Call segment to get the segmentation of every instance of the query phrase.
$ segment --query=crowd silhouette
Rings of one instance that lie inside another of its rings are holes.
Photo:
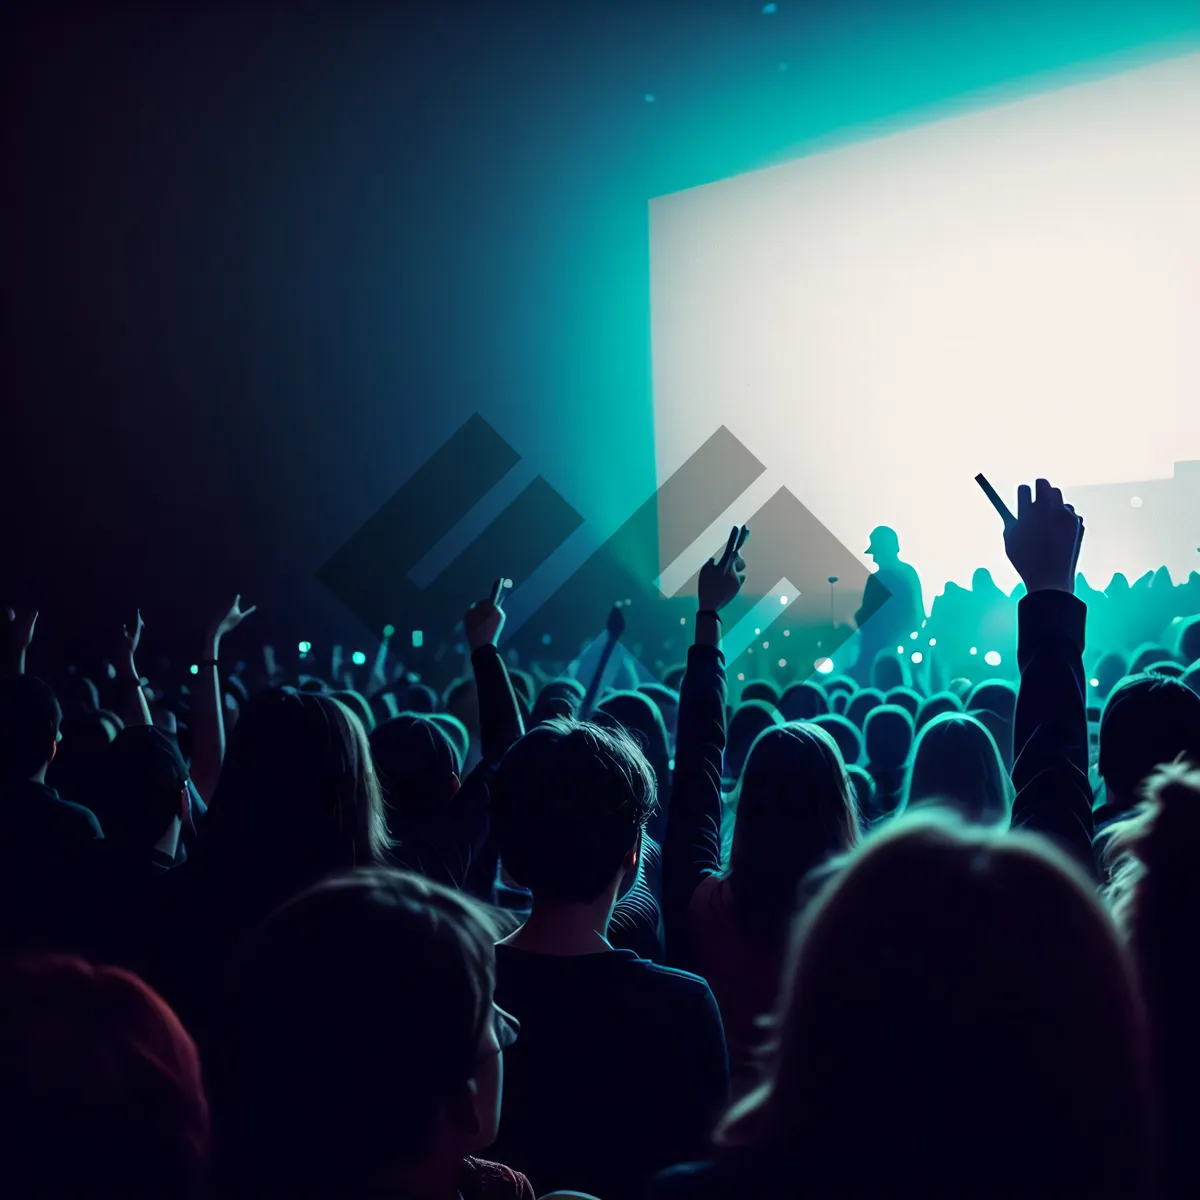
[[[141,615],[96,660],[52,680],[39,676],[37,613],[6,610],[0,682],[0,1096],[5,1114],[0,1178],[9,1197],[529,1200],[552,1195],[644,1200],[774,1196],[1171,1198],[1193,1194],[1197,989],[1186,940],[1200,914],[1200,574],[1177,586],[1164,571],[1095,590],[1076,572],[1084,521],[1046,480],[1035,481],[1000,534],[1021,586],[1009,596],[984,571],[926,601],[894,531],[877,527],[853,666],[789,679],[727,676],[721,620],[754,566],[745,526],[702,569],[687,661],[648,681],[608,674],[606,653],[522,668],[503,651],[502,581],[468,607],[456,632],[470,663],[465,675],[420,677],[382,652],[372,665],[306,654],[289,669],[269,646],[247,666],[253,626],[270,618],[236,599],[214,616],[190,668],[163,680],[141,674]]]

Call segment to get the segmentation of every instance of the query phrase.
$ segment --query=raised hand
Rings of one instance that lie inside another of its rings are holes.
[[[749,537],[749,527],[742,526],[732,528],[725,550],[719,559],[710,560],[702,565],[699,575],[698,587],[699,611],[718,612],[731,602],[738,594],[745,581],[745,563],[740,552]]]
[[[243,610],[240,606],[240,594],[237,594],[231,605],[224,607],[217,613],[209,627],[209,640],[219,642],[222,637],[233,630],[248,616],[257,610],[254,605]]]
[[[485,645],[497,645],[505,623],[505,614],[499,603],[503,588],[503,580],[497,580],[494,584],[490,595],[486,598],[472,603],[463,618],[463,628],[470,651],[474,651]]]
[[[131,660],[136,653],[144,627],[144,622],[139,609],[136,613],[136,619],[132,628],[128,623],[122,627],[122,648]]]
[[[1018,488],[1018,508],[1016,520],[1005,528],[1004,537],[1006,554],[1030,593],[1041,590],[1057,590],[1074,593],[1076,568],[1084,530],[1083,522],[1070,505],[1064,503],[1061,492],[1044,479],[1037,479],[1032,493],[1028,484]]]

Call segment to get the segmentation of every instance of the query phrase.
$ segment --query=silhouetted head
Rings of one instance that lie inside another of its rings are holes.
[[[44,778],[46,769],[55,756],[62,714],[54,693],[47,685],[32,676],[21,674],[0,677],[0,784]]]
[[[1188,666],[1200,660],[1200,616],[1195,616],[1181,623],[1176,635],[1177,656],[1180,662]]]
[[[915,726],[917,733],[935,717],[947,712],[961,712],[963,708],[961,699],[951,691],[943,691],[935,693],[921,701],[916,716]]]
[[[136,1200],[198,1200],[203,1194],[209,1154],[209,1114],[196,1046],[170,1007],[138,977],[116,967],[91,965],[76,957],[38,954],[0,963],[0,1103],[5,1115],[5,1149],[0,1177],[6,1195],[32,1197],[112,1196]]]
[[[872,710],[867,717],[864,729],[864,741],[869,768],[873,771],[898,772],[907,762],[912,748],[914,728],[912,717],[905,709],[894,705],[882,705]]]
[[[106,838],[132,848],[147,851],[167,833],[177,818],[182,823],[189,815],[188,766],[173,739],[153,726],[130,726],[121,731],[108,747],[104,757],[102,777],[91,806],[99,819]]]
[[[203,862],[215,887],[249,890],[256,904],[272,905],[331,872],[388,861],[389,842],[382,798],[363,726],[350,710],[328,695],[298,692],[285,688],[262,693],[249,703],[230,739],[219,782],[205,823],[205,839],[197,844],[196,867]],[[245,911],[243,915],[253,921],[260,913]]]
[[[1131,654],[1126,674],[1135,675],[1145,672],[1151,665],[1164,661],[1174,661],[1174,654],[1164,646],[1154,643],[1143,643]]]
[[[868,771],[859,765],[847,765],[847,775],[854,790],[859,813],[865,820],[866,815],[872,813],[875,807],[875,784]]]
[[[332,693],[334,699],[339,701],[352,711],[359,720],[368,734],[372,731],[375,725],[375,718],[370,704],[362,694],[354,690],[343,690]]]
[[[1097,697],[1102,700],[1106,698],[1112,690],[1126,674],[1126,663],[1125,656],[1116,652],[1109,652],[1102,655],[1097,664],[1093,676],[1097,681],[1097,686],[1094,690]]]
[[[416,830],[448,820],[450,803],[459,786],[460,758],[446,731],[430,716],[406,713],[382,723],[369,735],[370,750],[388,811],[388,824],[394,836],[402,840]]]
[[[993,713],[1011,723],[1015,717],[1017,693],[1013,685],[1005,681],[992,679],[982,681],[972,687],[964,706],[969,710],[986,710]]]
[[[873,687],[885,693],[896,687],[907,687],[911,685],[911,673],[908,662],[904,657],[891,650],[885,650],[878,653],[873,661],[871,669],[871,682]]]
[[[951,808],[968,821],[1005,828],[1010,824],[1014,793],[1011,781],[993,737],[977,720],[963,713],[946,713],[932,719],[919,734],[914,744],[908,778],[900,811],[932,804]]]
[[[751,746],[755,740],[765,729],[782,724],[784,720],[776,707],[764,701],[752,699],[739,704],[733,713],[728,726],[724,756],[724,778],[737,779]]]
[[[778,1040],[762,1087],[736,1106],[717,1134],[726,1146],[759,1147],[801,1164],[814,1195],[960,1197],[965,1192],[992,1200],[1017,1196],[1148,1197],[1152,1173],[1153,1104],[1147,1074],[1147,1034],[1133,971],[1110,920],[1083,875],[1047,842],[1029,835],[965,826],[946,813],[902,817],[865,841],[800,917],[778,1009]],[[846,1115],[860,1109],[865,1095],[885,1118],[871,1134],[871,1153],[863,1153],[862,1129]],[[1001,1137],[1019,1112],[1021,1137]]]
[[[531,712],[531,724],[536,725],[554,718],[574,719],[586,694],[584,686],[577,680],[564,677],[547,682],[540,691]]]
[[[412,874],[375,868],[329,879],[289,901],[262,925],[239,956],[228,995],[220,1050],[211,1067],[220,1182],[239,1196],[356,1196],[410,1193],[401,1182],[407,1172],[450,1166],[494,1141],[502,1107],[502,1051],[515,1037],[515,1022],[494,1007],[494,929],[467,897]]]
[[[440,707],[438,695],[432,688],[420,682],[409,684],[406,690],[399,693],[397,697],[397,701],[401,711],[420,713],[432,713],[437,711]]]
[[[461,773],[469,756],[470,748],[470,736],[468,731],[461,721],[449,713],[436,712],[428,714],[428,719],[438,726],[446,735],[455,751],[457,764],[457,770]]]
[[[973,573],[972,577],[971,590],[976,593],[993,591],[998,590],[990,571],[985,568],[977,568]]]
[[[670,751],[666,725],[659,710],[652,700],[638,691],[618,691],[609,694],[597,707],[594,714],[594,723],[606,728],[622,728],[634,738],[655,774],[657,796],[661,804],[670,787]]]
[[[864,688],[855,693],[850,699],[845,715],[852,723],[860,729],[864,726],[868,714],[885,702],[884,693],[876,688]]]
[[[1165,676],[1144,674],[1125,678],[1113,689],[1104,707],[1100,722],[1098,770],[1104,781],[1108,803],[1116,809],[1128,809],[1137,802],[1141,785],[1161,766],[1171,763],[1181,754],[1200,762],[1200,698],[1180,681]]]
[[[785,721],[804,721],[830,712],[828,697],[822,687],[811,682],[798,682],[792,684],[782,693],[778,707]]]
[[[857,844],[859,832],[858,806],[840,754],[831,736],[818,726],[796,723],[766,729],[754,742],[740,778],[728,876],[737,918],[745,936],[772,946],[781,944],[798,903],[803,879],[832,855],[842,853]]]
[[[859,763],[863,755],[863,740],[859,729],[845,717],[831,713],[813,717],[810,723],[822,729],[832,737],[837,746],[844,762],[848,767]]]
[[[679,696],[677,692],[663,684],[655,682],[649,682],[639,686],[638,691],[653,701],[661,714],[670,740],[673,745],[677,729]]]
[[[780,699],[780,689],[773,681],[766,679],[753,679],[746,683],[741,693],[741,702],[760,701],[778,708]]]
[[[921,697],[916,691],[907,687],[897,687],[889,690],[885,697],[885,703],[901,706],[915,719],[921,704]]]
[[[656,802],[655,779],[650,765],[632,738],[625,731],[556,718],[533,728],[508,749],[491,785],[494,826],[504,865],[515,880],[530,890],[536,903],[594,903],[611,885],[614,895],[624,873],[636,866],[642,833]]]
[[[878,526],[871,532],[869,544],[865,552],[867,556],[872,558],[877,564],[882,565],[893,562],[898,558],[899,552],[898,536],[894,530],[886,526]]]

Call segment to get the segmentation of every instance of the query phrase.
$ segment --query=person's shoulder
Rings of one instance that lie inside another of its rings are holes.
[[[472,1157],[464,1159],[459,1172],[458,1186],[464,1200],[535,1200],[535,1193],[532,1185],[526,1176],[502,1164]]]
[[[699,975],[678,968],[665,966],[645,959],[630,959],[630,968],[639,974],[644,988],[649,993],[672,997],[673,1004],[690,1000],[700,1007],[715,1006],[712,991],[707,981]]]
[[[54,814],[54,818],[64,827],[86,838],[101,839],[103,835],[99,820],[91,809],[52,793],[48,799],[49,811]]]

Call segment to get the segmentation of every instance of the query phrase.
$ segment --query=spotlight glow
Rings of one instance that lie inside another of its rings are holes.
[[[969,654],[973,656],[978,654],[977,647],[971,646],[969,652]]]
[[[1093,688],[1098,688],[1099,684],[1099,680],[1096,678],[1090,678],[1089,681],[1089,685]]]
[[[816,660],[814,665],[817,672],[824,674],[828,674],[833,671],[835,665],[832,659],[825,657]]]
[[[301,655],[306,655],[311,651],[312,645],[310,641],[300,641],[298,644],[298,650]]]
[[[360,651],[355,651],[352,655],[352,661],[354,665],[360,666],[366,664],[366,656],[364,652]]]
[[[199,668],[197,664],[192,664],[190,667],[190,672],[193,676],[198,674]]]
[[[1000,653],[992,649],[985,654],[985,662],[991,666],[1000,666],[1002,659]]]
[[[413,648],[421,648],[423,645],[423,630],[412,630],[411,643]]]
[[[920,664],[923,660],[923,656],[920,651],[912,652],[911,659],[913,664]]]

